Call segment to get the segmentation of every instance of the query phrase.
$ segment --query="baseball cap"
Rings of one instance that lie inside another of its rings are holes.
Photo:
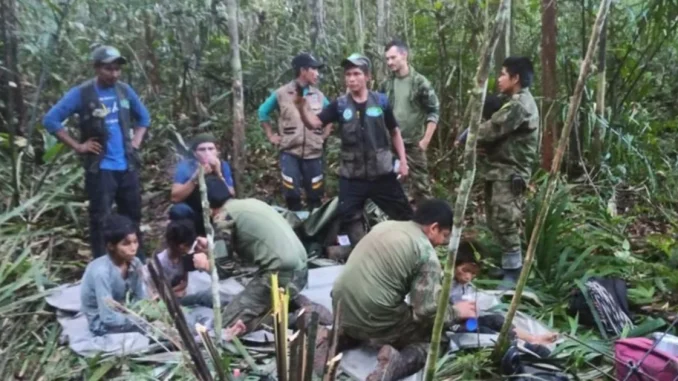
[[[121,64],[126,64],[127,62],[126,58],[123,57],[118,49],[114,47],[110,46],[98,46],[92,53],[92,61],[95,63],[102,63],[106,64],[115,62]]]
[[[296,69],[307,68],[314,68],[319,69],[324,67],[324,64],[316,60],[311,54],[305,53],[301,53],[294,57],[291,63],[292,67]]]
[[[370,70],[371,65],[371,61],[365,56],[359,53],[353,53],[348,57],[341,62],[341,66],[345,68],[348,66],[356,66],[366,71]]]

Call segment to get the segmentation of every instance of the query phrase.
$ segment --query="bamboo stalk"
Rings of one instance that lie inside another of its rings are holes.
[[[148,266],[149,273],[156,289],[160,297],[164,301],[172,319],[184,345],[184,347],[191,357],[192,361],[187,363],[199,381],[212,381],[213,379],[206,362],[192,335],[189,330],[183,313],[177,301],[173,291],[164,275],[164,271],[157,256],[153,256],[152,265]]]
[[[605,21],[611,0],[602,0],[599,8],[594,26],[592,30],[586,54],[581,64],[579,76],[568,109],[566,121],[559,140],[556,152],[550,171],[546,192],[542,201],[537,219],[532,232],[520,277],[517,283],[516,289],[492,356],[495,361],[499,362],[508,345],[508,334],[530,271],[537,245],[546,216],[558,182],[558,176],[562,160],[581,100],[586,81],[591,68],[591,64],[600,35],[600,32]]]
[[[217,348],[214,344],[212,340],[207,331],[206,327],[198,323],[194,326],[199,335],[211,358],[220,381],[228,380],[228,381],[232,380],[231,375],[227,372],[225,372],[223,368],[220,354]]]
[[[341,301],[339,301],[336,306],[336,308],[334,311],[334,315],[332,328],[332,332],[330,337],[330,341],[327,354],[325,363],[323,380],[326,381],[333,380],[333,378],[328,378],[332,371],[331,367],[335,358],[336,351],[338,342],[338,334],[340,330],[340,325]]]
[[[304,368],[304,377],[302,381],[312,381],[314,372],[313,368],[315,355],[316,343],[319,315],[317,312],[312,312],[310,316],[310,320],[307,327],[305,351]]]
[[[218,344],[222,344],[222,325],[221,308],[219,288],[219,280],[214,255],[214,229],[210,220],[210,210],[205,179],[205,173],[202,164],[199,169],[199,189],[200,193],[204,225],[208,243],[207,256],[210,263],[211,283],[211,288],[213,300],[214,328],[216,340]]]
[[[485,99],[492,56],[502,31],[508,19],[511,0],[502,0],[498,9],[495,21],[481,53],[475,79],[475,88],[466,110],[470,110],[469,130],[464,153],[464,172],[458,193],[454,211],[454,223],[448,250],[447,261],[445,265],[442,289],[439,296],[437,309],[427,361],[425,376],[425,381],[432,381],[434,377],[444,321],[445,321],[452,276],[452,270],[455,262],[463,228],[465,212],[475,175],[476,165],[476,148],[477,134],[481,120],[482,109]]]

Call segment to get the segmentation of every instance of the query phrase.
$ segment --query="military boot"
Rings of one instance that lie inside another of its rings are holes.
[[[310,324],[310,315],[314,312],[318,313],[318,324],[327,326],[332,325],[333,321],[333,315],[331,311],[327,308],[319,304],[312,301],[307,297],[303,295],[299,294],[294,298],[294,303],[301,309],[303,308],[305,311],[304,315],[306,324]],[[297,315],[299,311],[295,311],[295,315]]]
[[[368,375],[367,381],[397,381],[416,373],[424,367],[426,360],[426,350],[424,344],[420,345],[412,345],[406,346],[401,352],[389,345],[383,346],[380,350],[377,357],[378,363],[374,371]]]
[[[352,250],[352,246],[343,246],[335,245],[333,246],[329,246],[326,248],[327,258],[336,261],[340,263],[345,263],[349,256]]]
[[[522,272],[522,267],[515,269],[503,269],[503,277],[501,282],[498,288],[500,290],[513,290],[515,287],[520,276],[521,270]]]
[[[352,247],[355,247],[360,240],[366,235],[366,230],[364,225],[362,219],[357,219],[346,223],[346,232],[349,238]]]

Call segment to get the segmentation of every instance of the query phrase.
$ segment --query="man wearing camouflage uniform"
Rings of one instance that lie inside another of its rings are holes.
[[[409,178],[406,185],[411,202],[415,205],[423,199],[431,197],[430,184],[427,163],[426,152],[437,126],[439,115],[439,101],[431,84],[424,76],[414,70],[412,66],[408,64],[408,46],[400,40],[393,40],[385,46],[386,63],[393,74],[382,84],[379,90],[387,95],[402,134],[410,170]]]
[[[214,240],[225,240],[228,254],[234,251],[241,263],[258,266],[258,270],[251,281],[246,285],[245,289],[230,302],[223,311],[223,325],[229,327],[246,326],[245,332],[234,332],[240,334],[253,330],[271,308],[271,274],[277,273],[280,287],[288,287],[290,294],[290,300],[299,305],[304,305],[298,294],[305,287],[308,278],[307,263],[307,255],[304,247],[286,220],[276,211],[264,202],[254,199],[232,199],[226,184],[218,179],[210,178],[207,183],[209,204],[212,210],[214,231]],[[229,276],[229,258],[216,256],[215,260],[219,277],[223,279]]]
[[[342,351],[363,343],[380,347],[377,368],[368,376],[367,380],[398,380],[416,372],[424,366],[441,287],[442,271],[434,246],[443,245],[448,241],[453,221],[453,213],[448,203],[441,200],[427,200],[422,202],[416,210],[412,221],[385,221],[375,226],[358,244],[349,258],[342,273],[334,283],[332,294],[334,310],[339,311],[340,333],[337,351]],[[447,324],[451,325],[456,320],[476,317],[475,302],[463,301],[448,306]],[[410,304],[404,300],[409,293]]]
[[[508,57],[504,62],[497,86],[505,99],[503,106],[486,121],[481,124],[477,138],[479,150],[483,157],[484,169],[486,211],[488,224],[503,251],[502,264],[504,279],[501,288],[510,288],[514,286],[522,268],[522,259],[520,229],[524,193],[532,172],[532,166],[537,157],[539,114],[535,101],[529,90],[533,77],[533,65],[527,57]]]

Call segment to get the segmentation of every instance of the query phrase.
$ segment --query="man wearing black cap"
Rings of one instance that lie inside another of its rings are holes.
[[[228,162],[219,159],[219,152],[216,146],[216,138],[210,133],[202,133],[193,138],[191,142],[191,148],[194,157],[183,160],[177,165],[171,190],[171,200],[174,204],[169,211],[171,220],[188,219],[194,221],[197,234],[205,235],[205,230],[198,184],[199,168],[203,166],[206,178],[215,177],[225,183],[231,196],[235,196],[234,185],[230,166]]]
[[[402,138],[390,104],[386,95],[368,90],[367,83],[370,77],[370,59],[360,54],[354,53],[342,62],[348,94],[342,96],[331,103],[318,115],[312,112],[306,99],[298,95],[295,101],[305,124],[312,129],[335,122],[340,125],[341,149],[341,164],[339,174],[339,214],[348,230],[349,238],[352,245],[356,244],[364,234],[360,220],[365,201],[369,198],[381,208],[392,220],[408,220],[412,218],[413,212],[398,177],[405,178],[408,174],[408,165]],[[391,141],[400,161],[399,169],[394,169],[394,162],[391,150]]]
[[[331,131],[331,125],[321,126],[311,129],[304,128],[300,115],[294,103],[297,85],[303,89],[303,95],[313,114],[318,114],[329,102],[320,90],[314,86],[318,83],[318,72],[324,65],[316,60],[311,54],[301,53],[292,59],[292,66],[295,71],[295,79],[279,88],[260,106],[258,111],[259,119],[266,132],[269,141],[280,148],[280,164],[282,176],[283,192],[288,208],[294,211],[301,210],[301,187],[305,189],[308,207],[312,209],[320,205],[324,190],[323,167],[323,145],[324,141]],[[273,132],[270,122],[270,113],[278,109],[277,133]]]
[[[139,226],[141,215],[141,189],[138,176],[140,164],[138,153],[144,135],[150,123],[150,115],[136,93],[129,85],[118,81],[121,74],[121,66],[127,62],[116,48],[109,46],[98,46],[91,54],[96,77],[73,88],[44,116],[43,123],[45,128],[82,157],[85,171],[85,186],[89,201],[90,239],[92,252],[95,258],[106,254],[101,224],[105,216],[109,214],[114,200],[118,208],[118,213],[128,217]],[[64,127],[62,123],[76,112],[79,116],[79,140],[74,139]],[[143,260],[140,244],[137,255]]]

